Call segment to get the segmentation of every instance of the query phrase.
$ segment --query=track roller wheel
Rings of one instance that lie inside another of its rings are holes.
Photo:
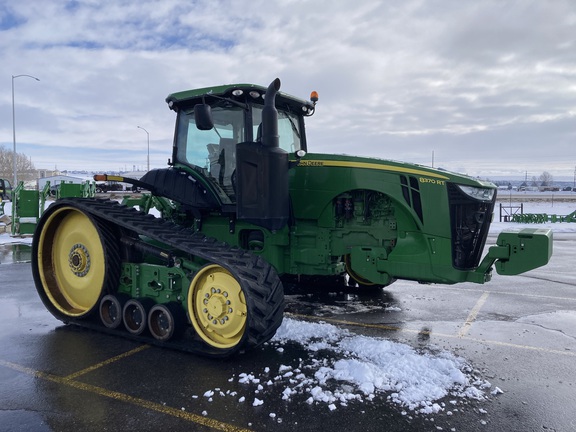
[[[154,305],[154,300],[143,298],[141,299],[131,299],[127,301],[123,308],[122,315],[125,327],[132,335],[140,335],[147,329],[147,320],[148,314]]]
[[[258,258],[242,267],[232,267],[228,269],[216,264],[208,264],[197,272],[190,285],[187,297],[187,308],[188,316],[196,333],[206,347],[196,352],[213,357],[227,357],[242,350],[256,347],[269,340],[274,334],[281,323],[284,309],[284,296],[282,283],[274,269],[262,259]]]
[[[117,295],[119,296],[108,294],[101,299],[99,308],[100,318],[102,322],[107,328],[114,329],[120,326],[122,322],[122,313],[124,305],[128,299],[127,296]]]
[[[225,269],[218,265],[208,265],[200,270],[192,281],[189,291],[188,300],[188,308],[192,324],[197,333],[205,343],[213,347],[225,349],[234,347],[239,344],[244,335],[246,327],[248,310],[244,293],[238,281]]]
[[[72,206],[54,204],[43,215],[37,227],[33,243],[32,268],[36,286],[41,299],[51,313],[57,318],[65,322],[72,318],[83,318],[96,309],[102,296],[116,287],[120,272],[120,262],[118,244],[110,228],[88,214]]]
[[[180,333],[184,328],[186,321],[185,311],[183,309],[181,305],[174,303],[169,303],[167,304],[157,304],[153,306],[148,314],[148,327],[150,332],[154,338],[161,341],[165,341],[169,340]]]
[[[349,254],[344,257],[346,271],[349,277],[347,284],[352,288],[357,288],[363,291],[378,291],[383,288],[387,286],[392,284],[397,279],[390,279],[389,283],[385,284],[378,284],[374,283],[358,274],[352,269],[351,262],[351,257]]]
[[[226,357],[245,349],[254,348],[267,341],[273,336],[281,323],[284,309],[284,301],[283,286],[274,269],[258,257],[247,266],[227,269],[217,264],[209,264],[201,268],[193,278],[188,291],[187,300],[188,316],[196,333],[206,346],[200,353],[213,357]]]
[[[367,279],[366,279],[357,273],[352,269],[351,262],[351,256],[346,254],[345,259],[345,265],[346,271],[352,280],[356,282],[360,287],[373,287],[378,286]]]

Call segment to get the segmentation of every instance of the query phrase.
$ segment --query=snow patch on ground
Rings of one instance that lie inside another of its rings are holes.
[[[0,245],[21,244],[32,244],[32,237],[11,237],[11,235],[7,233],[3,234],[0,234]]]
[[[398,405],[402,412],[426,415],[435,414],[446,410],[445,398],[450,397],[449,412],[456,411],[455,405],[473,400],[480,401],[503,392],[498,388],[488,394],[492,386],[489,382],[478,377],[464,359],[445,351],[418,351],[408,345],[384,339],[359,335],[327,323],[302,321],[286,317],[275,336],[268,344],[280,352],[288,344],[298,344],[307,351],[308,357],[266,368],[259,372],[244,372],[232,377],[227,381],[240,383],[247,393],[239,398],[239,402],[251,400],[253,406],[266,406],[267,397],[300,403],[323,405],[330,411],[344,408],[353,403],[379,403],[386,402]],[[204,395],[211,403],[216,393],[209,389]],[[238,397],[238,393],[228,391],[220,395]],[[283,419],[271,415],[277,422]]]
[[[419,352],[408,345],[384,339],[353,334],[347,330],[325,323],[312,323],[286,318],[270,343],[282,345],[291,342],[296,342],[312,352],[327,351],[328,358],[322,360],[312,359],[309,364],[304,364],[294,373],[289,393],[301,392],[310,394],[309,401],[343,405],[352,400],[373,400],[384,395],[387,399],[412,411],[423,413],[432,413],[441,411],[443,407],[435,402],[449,395],[480,400],[485,398],[484,388],[490,388],[490,384],[473,376],[471,367],[462,359],[448,352]]]

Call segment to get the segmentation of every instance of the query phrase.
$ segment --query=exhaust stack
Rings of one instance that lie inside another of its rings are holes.
[[[276,78],[268,87],[264,97],[265,104],[262,113],[262,145],[266,147],[275,148],[279,147],[278,120],[278,113],[275,107],[275,101],[276,95],[280,88],[281,84],[280,79]]]

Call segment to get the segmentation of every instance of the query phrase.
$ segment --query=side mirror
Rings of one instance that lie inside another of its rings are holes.
[[[211,107],[206,104],[198,104],[194,106],[194,116],[195,122],[197,129],[202,130],[210,130],[214,128],[213,120],[211,112]]]

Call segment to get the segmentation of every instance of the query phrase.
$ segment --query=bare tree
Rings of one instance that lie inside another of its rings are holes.
[[[37,178],[34,165],[31,161],[25,154],[17,153],[16,156],[16,163],[18,174],[18,180],[33,180]],[[13,177],[13,151],[7,150],[4,146],[0,146],[0,178],[8,179],[11,181]]]
[[[551,186],[553,182],[553,177],[549,172],[545,171],[540,175],[539,179],[541,187]]]

